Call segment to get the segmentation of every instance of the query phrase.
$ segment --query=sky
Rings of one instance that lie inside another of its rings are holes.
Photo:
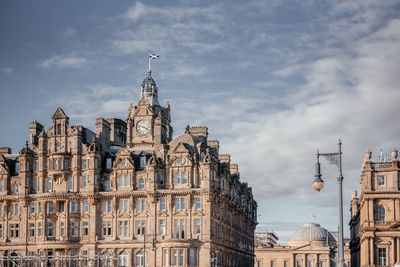
[[[0,146],[10,146],[15,154],[23,147],[29,132],[29,122],[36,120],[48,128],[53,114],[59,106],[68,114],[71,124],[81,124],[95,131],[95,119],[99,117],[127,118],[129,103],[137,104],[140,97],[140,84],[146,75],[148,52],[159,52],[160,58],[152,63],[152,75],[158,85],[160,104],[170,102],[175,136],[182,134],[186,124],[208,126],[210,139],[219,139],[221,153],[230,153],[232,162],[238,163],[242,181],[248,182],[258,203],[258,230],[273,230],[284,244],[293,232],[309,221],[313,221],[332,231],[336,231],[338,226],[337,168],[321,158],[321,166],[325,187],[320,193],[312,190],[316,149],[322,152],[336,152],[338,139],[343,142],[343,192],[345,236],[349,234],[348,223],[350,218],[349,205],[353,190],[359,190],[361,162],[367,149],[372,149],[374,160],[378,160],[380,151],[389,156],[394,147],[399,149],[400,124],[397,120],[400,110],[400,1],[344,0],[331,1],[313,0],[196,1],[192,0],[164,1],[88,0],[84,1],[2,0],[0,7]]]

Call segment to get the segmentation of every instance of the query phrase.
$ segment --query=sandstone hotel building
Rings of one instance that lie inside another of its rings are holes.
[[[254,232],[256,224],[257,204],[247,183],[241,182],[237,164],[231,163],[229,154],[219,154],[219,141],[208,139],[208,127],[187,127],[183,135],[173,138],[169,104],[160,107],[158,100],[158,91],[150,70],[141,87],[141,99],[136,106],[129,106],[126,120],[96,118],[96,133],[81,125],[69,125],[69,118],[60,107],[52,117],[52,125],[46,130],[37,120],[29,124],[30,139],[18,154],[12,154],[8,147],[0,148],[0,266],[214,266],[239,267],[254,266]]]

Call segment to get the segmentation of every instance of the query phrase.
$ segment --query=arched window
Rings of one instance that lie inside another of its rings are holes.
[[[385,208],[383,206],[379,206],[377,210],[377,221],[385,221]]]
[[[16,182],[13,187],[13,191],[16,195],[18,192],[18,185]]]
[[[101,264],[103,267],[107,267],[111,266],[111,263],[112,259],[111,254],[107,251],[106,251],[101,254],[101,259],[100,257]]]
[[[144,258],[143,251],[140,251],[136,253],[135,258],[135,266],[143,266],[144,262]]]
[[[139,181],[139,189],[144,189],[144,180],[142,177]]]
[[[128,253],[125,251],[123,251],[119,253],[118,258],[118,266],[121,267],[125,267],[129,266],[128,263]]]

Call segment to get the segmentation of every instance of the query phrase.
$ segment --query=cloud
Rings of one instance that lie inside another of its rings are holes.
[[[7,67],[5,68],[0,68],[0,72],[6,75],[9,75],[13,73],[14,71],[14,69],[12,68]]]
[[[70,27],[66,29],[62,34],[63,37],[65,38],[69,38],[76,35],[77,33],[76,29]]]
[[[41,62],[39,65],[42,68],[49,68],[54,67],[58,69],[78,68],[82,68],[86,66],[88,62],[89,61],[85,58],[81,57],[71,57],[53,56]]]

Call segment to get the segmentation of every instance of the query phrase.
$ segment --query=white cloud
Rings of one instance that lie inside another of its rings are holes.
[[[2,68],[1,67],[0,72],[5,74],[8,75],[12,74],[14,71],[14,69],[12,68],[6,67],[8,68]]]
[[[42,61],[39,65],[40,67],[45,68],[49,68],[54,67],[58,69],[75,68],[82,68],[87,65],[88,61],[86,58],[80,57],[70,57],[64,56],[66,57],[58,56],[54,56]]]
[[[65,38],[69,38],[76,35],[77,33],[76,29],[70,27],[66,29],[62,34],[63,37]]]

